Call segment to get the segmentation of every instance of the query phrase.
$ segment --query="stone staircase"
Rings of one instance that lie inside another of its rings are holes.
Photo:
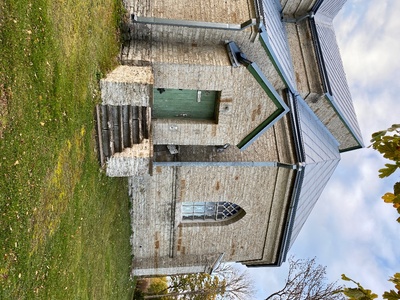
[[[100,81],[101,98],[102,102],[101,105],[96,106],[97,137],[99,157],[101,165],[106,171],[107,176],[116,177],[142,176],[152,174],[152,169],[153,149],[151,127],[151,101],[153,93],[153,88],[154,80],[153,71],[151,66],[130,66],[120,65]]]
[[[130,149],[134,148],[141,144],[145,141],[149,139],[150,117],[150,108],[145,106],[121,105],[96,105],[97,134],[97,138],[100,162],[102,166],[112,157],[116,154],[125,152]]]

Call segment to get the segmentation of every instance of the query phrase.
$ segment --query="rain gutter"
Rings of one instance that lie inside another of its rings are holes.
[[[276,110],[265,120],[260,124],[236,146],[241,150],[245,150],[249,146],[263,134],[267,130],[271,127],[286,114],[289,112],[289,108],[277,92],[273,86],[265,76],[260,69],[257,64],[247,59],[246,55],[244,54],[234,42],[228,42],[226,45],[229,56],[233,67],[237,67],[243,64],[247,69],[253,76],[261,87],[276,106]]]
[[[216,29],[225,30],[240,31],[252,26],[259,24],[260,20],[255,18],[248,20],[240,24],[219,23],[213,22],[209,22],[186,20],[181,20],[161,18],[151,17],[143,17],[132,14],[131,17],[132,23],[138,23],[156,25],[162,25],[184,27],[200,28],[209,29]]]
[[[341,153],[344,152],[362,148],[364,147],[363,141],[359,139],[359,138],[354,131],[354,130],[347,120],[348,119],[343,118],[339,108],[335,102],[332,95],[327,93],[326,92],[325,97],[331,105],[332,107],[335,111],[338,116],[345,126],[349,131],[358,144],[359,145],[341,150],[340,151]]]
[[[276,162],[269,162],[259,161],[261,162],[253,161],[237,161],[233,162],[227,161],[197,161],[199,162],[193,161],[168,161],[162,162],[158,161],[154,161],[152,166],[175,167],[209,167],[207,166],[216,167],[281,167],[289,169],[295,169],[296,167],[295,165]]]
[[[306,167],[306,157],[302,139],[301,129],[299,121],[299,117],[297,107],[295,101],[295,96],[289,91],[287,91],[287,97],[290,109],[290,113],[292,125],[293,131],[292,129],[294,140],[295,146],[298,162],[298,166],[294,183],[287,217],[287,221],[284,229],[283,236],[281,242],[279,254],[278,256],[277,265],[281,265],[286,259],[290,244],[290,240],[292,235],[294,223],[295,218],[299,201],[301,190],[304,178],[304,170]]]
[[[333,109],[352,136],[359,145],[353,147],[340,150],[340,152],[344,152],[357,149],[364,147],[363,141],[358,137],[353,128],[349,123],[347,119],[344,118],[342,113],[340,109],[334,100],[332,91],[328,76],[327,71],[322,52],[322,49],[318,35],[316,26],[315,19],[311,18],[309,21],[310,23],[311,33],[315,51],[317,58],[317,62],[320,72],[325,93],[325,98],[330,104]]]

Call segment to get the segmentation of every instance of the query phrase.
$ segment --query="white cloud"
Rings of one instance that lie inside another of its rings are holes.
[[[350,12],[340,14],[335,22],[337,36],[342,54],[342,57],[349,79],[356,80],[364,85],[370,85],[385,84],[388,86],[396,83],[397,78],[392,78],[394,74],[400,75],[400,61],[395,57],[400,50],[400,43],[397,38],[400,21],[396,13],[400,10],[400,2],[395,0],[387,0],[385,1],[364,1],[361,3],[349,3],[349,6],[345,5],[344,10],[350,10]],[[365,14],[361,14],[364,10]]]
[[[263,268],[249,268],[248,270],[254,281],[257,288],[258,288],[256,296],[257,296],[257,299],[264,299],[268,296],[274,292],[279,291],[284,285],[284,281],[287,275],[288,269],[285,263],[282,267],[276,268],[267,267]]]
[[[366,286],[381,294],[383,290],[388,289],[391,285],[385,280],[396,271],[400,271],[400,259],[397,254],[400,241],[398,233],[397,214],[391,206],[383,203],[380,197],[385,191],[391,188],[393,181],[388,182],[378,179],[377,170],[382,166],[382,158],[372,150],[364,149],[356,152],[343,154],[343,159],[339,168],[332,178],[299,236],[291,252],[302,257],[310,257],[317,256],[320,263],[327,266],[330,280],[335,282],[343,272],[361,282]]]
[[[389,127],[394,123],[398,123],[400,120],[400,108],[398,102],[398,97],[400,90],[400,88],[395,87],[384,89],[379,89],[376,87],[364,87],[360,86],[356,84],[351,84],[350,87],[353,97],[354,104],[356,112],[366,145],[369,145],[369,141],[372,133]]]

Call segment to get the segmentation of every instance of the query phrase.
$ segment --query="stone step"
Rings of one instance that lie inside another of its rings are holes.
[[[116,153],[121,153],[124,149],[129,148],[136,144],[140,144],[143,140],[149,138],[149,117],[150,111],[148,107],[144,107],[127,105],[116,106],[110,105],[97,105],[96,108],[97,136],[97,140],[99,152],[99,157],[101,165],[103,166],[107,159],[111,157]]]

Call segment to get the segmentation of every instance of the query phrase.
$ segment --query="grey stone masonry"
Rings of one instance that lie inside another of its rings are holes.
[[[100,81],[102,104],[117,105],[150,106],[151,98],[154,80],[152,68],[147,66],[118,66],[115,70],[108,74],[106,78]]]
[[[116,153],[107,160],[107,167],[106,172],[107,176],[114,177],[141,176],[149,173],[150,162],[152,145],[150,145],[150,139],[144,139],[141,144],[135,144],[130,148],[124,149],[124,152]]]
[[[292,1],[286,0],[280,0],[283,10],[282,9],[282,14],[284,17],[295,18],[301,17],[308,13],[311,8],[312,8],[316,1],[317,0],[290,0]]]
[[[118,109],[110,109],[117,112],[116,117],[112,116],[104,121],[101,128],[106,127],[111,138],[102,140],[102,149],[108,149],[108,145],[104,148],[104,143],[111,145],[110,155],[103,155],[107,158],[106,165],[106,172],[109,177],[122,177],[149,174],[152,156],[151,119],[151,111],[150,107],[152,102],[153,88],[154,78],[152,68],[148,66],[119,66],[104,79],[100,81],[102,102],[103,106],[107,105]],[[136,117],[128,115],[126,121],[121,108],[129,105],[129,110],[136,111]],[[133,140],[129,143],[124,140]],[[130,125],[127,128],[125,122]],[[123,146],[128,143],[128,147]],[[114,147],[121,144],[122,146]]]

